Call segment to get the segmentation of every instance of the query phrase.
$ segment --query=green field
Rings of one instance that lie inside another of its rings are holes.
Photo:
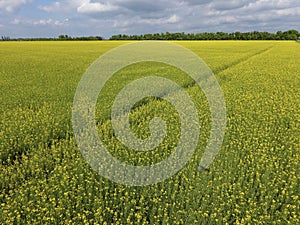
[[[118,184],[102,177],[93,171],[81,155],[75,140],[72,127],[72,107],[75,91],[81,77],[94,60],[111,49],[128,42],[103,41],[101,42],[0,42],[0,158],[1,162],[0,183],[0,224],[186,224],[300,224],[300,184],[299,180],[300,144],[299,140],[300,132],[300,46],[297,42],[265,41],[230,41],[174,42],[191,50],[200,56],[213,71],[223,91],[227,109],[227,127],[223,145],[217,157],[208,170],[200,173],[198,166],[209,137],[211,124],[209,108],[204,94],[185,73],[173,67],[161,63],[147,62],[131,65],[118,72],[107,83],[99,97],[96,116],[97,128],[101,138],[113,156],[129,164],[136,165],[155,164],[169,155],[176,146],[180,131],[178,115],[171,105],[160,99],[148,98],[136,104],[130,115],[132,130],[140,139],[150,136],[148,125],[152,117],[161,116],[168,124],[168,135],[161,145],[151,152],[136,152],[123,146],[113,135],[110,118],[110,108],[115,96],[125,85],[138,78],[151,75],[162,76],[173,80],[184,87],[196,106],[199,116],[201,133],[196,153],[185,168],[169,179],[151,186],[133,187]]]

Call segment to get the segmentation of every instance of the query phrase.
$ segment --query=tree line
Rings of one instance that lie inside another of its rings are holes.
[[[261,32],[257,31],[247,32],[235,32],[231,33],[219,32],[213,33],[215,32],[206,32],[194,34],[192,33],[172,33],[168,32],[164,33],[146,34],[138,35],[128,35],[124,34],[114,35],[109,40],[299,40],[300,34],[297,30],[289,30],[287,31],[278,31],[277,33]]]
[[[138,35],[132,35],[120,34],[111,36],[108,40],[300,40],[300,33],[296,30],[289,30],[287,31],[279,31],[275,33],[263,32],[256,31],[248,32],[234,32],[230,33],[220,32],[215,32],[191,33],[186,33],[182,32],[172,33],[168,32],[164,33],[144,34]],[[72,37],[68,35],[60,35],[55,38],[11,38],[8,36],[2,36],[0,40],[5,41],[50,41],[48,40],[57,41],[87,41],[104,40],[104,38],[100,36],[92,36]]]
[[[68,35],[60,35],[56,38],[11,38],[8,36],[2,36],[1,39],[3,41],[90,41],[103,40],[103,37],[99,36],[88,36],[76,37],[72,37]]]

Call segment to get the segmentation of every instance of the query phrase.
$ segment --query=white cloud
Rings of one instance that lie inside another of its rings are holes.
[[[92,2],[88,0],[89,1],[84,1],[77,9],[77,10],[79,13],[88,14],[98,13],[105,12],[109,12],[113,11],[118,10],[119,7],[111,4],[109,3],[105,4],[98,2]]]
[[[0,0],[0,9],[4,10],[8,12],[12,12],[21,6],[21,5],[26,4],[32,1],[30,0]]]
[[[246,6],[243,8],[245,9],[255,12],[263,11],[276,10],[290,8],[298,7],[300,6],[299,2],[300,4],[299,0],[257,0],[250,3]]]
[[[164,25],[177,23],[178,21],[179,23],[180,19],[177,15],[173,15],[170,17],[165,18],[161,18],[153,19],[155,18],[145,19],[139,18],[137,17],[125,20],[115,21],[113,27],[118,28],[133,27],[137,25],[141,25],[146,26],[144,25],[155,26]]]
[[[137,23],[143,24],[156,25],[171,24],[175,23],[179,21],[179,17],[176,15],[172,15],[171,17],[167,18],[150,19],[143,19],[137,20],[136,24]]]
[[[218,0],[220,1],[215,1],[211,3],[212,8],[216,9],[217,10],[228,10],[237,9],[245,6],[251,3],[253,1],[247,0],[226,0],[228,1],[222,0]],[[255,0],[254,1],[255,3]]]
[[[297,7],[293,8],[281,9],[277,11],[276,10],[276,14],[280,16],[299,16],[299,21],[300,19],[300,7]]]
[[[59,1],[56,1],[49,5],[40,5],[38,8],[41,10],[52,13],[60,13],[72,12],[77,12],[77,8],[85,4],[91,2],[88,0],[63,0]]]
[[[175,3],[178,1],[160,0],[153,1],[145,0],[114,0],[110,1],[113,4],[120,6],[124,8],[132,11],[135,12],[149,13],[154,12],[163,11],[168,8],[172,8],[174,4],[175,1]]]
[[[31,20],[24,20],[14,19],[13,21],[9,22],[14,25],[28,25],[43,26],[48,25],[57,26],[61,26],[65,25],[68,21],[68,19],[62,20],[64,21],[52,19],[51,18],[49,19]]]
[[[55,12],[64,11],[63,8],[62,4],[59,2],[55,2],[50,5],[45,6],[41,6],[38,8],[47,12]]]
[[[184,0],[184,3],[186,3],[190,5],[200,5],[210,3],[213,1],[209,0]]]
[[[176,15],[171,16],[168,20],[167,18],[166,23],[174,23],[178,22],[180,18]]]
[[[35,25],[51,25],[60,26],[64,25],[64,22],[57,20],[50,19],[46,20],[42,19],[43,20],[32,21],[32,24]]]

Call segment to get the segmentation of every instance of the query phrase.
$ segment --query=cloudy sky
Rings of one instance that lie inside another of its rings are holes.
[[[300,31],[300,0],[182,0],[0,0],[0,36],[21,37],[56,37],[61,34],[67,34],[73,36],[80,36],[99,35],[109,39],[110,35],[123,33],[128,34],[133,34],[169,32],[190,32],[194,33],[207,31],[210,32],[223,31],[227,32],[242,31],[253,31],[253,30],[274,32],[278,30],[283,30],[296,29]]]

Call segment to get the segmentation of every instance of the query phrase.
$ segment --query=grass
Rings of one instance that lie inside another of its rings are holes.
[[[295,42],[251,41],[247,42],[233,41],[188,42],[182,41],[177,43],[192,50],[206,62],[214,72],[224,93],[227,107],[227,131],[222,149],[208,171],[198,172],[198,166],[209,136],[210,128],[210,114],[205,96],[196,86],[190,85],[190,81],[184,73],[166,65],[158,63],[151,65],[144,63],[129,66],[115,74],[99,97],[96,117],[98,130],[102,140],[114,156],[130,164],[155,164],[169,155],[177,144],[180,129],[176,112],[167,102],[152,98],[140,102],[130,114],[132,129],[138,137],[144,138],[149,135],[148,123],[153,116],[160,116],[167,121],[169,130],[167,138],[156,150],[145,153],[137,153],[125,147],[113,136],[109,114],[112,101],[122,86],[139,77],[156,74],[176,81],[182,85],[195,103],[198,111],[201,129],[198,147],[196,153],[187,166],[173,177],[161,183],[143,187],[131,187],[114,183],[96,174],[83,159],[74,139],[71,121],[73,99],[77,85],[84,72],[94,60],[109,50],[126,42],[16,42],[0,43],[0,158],[1,162],[0,185],[0,224],[201,224],[300,224],[299,174],[300,148],[299,141],[300,131],[299,97],[300,46]]]

